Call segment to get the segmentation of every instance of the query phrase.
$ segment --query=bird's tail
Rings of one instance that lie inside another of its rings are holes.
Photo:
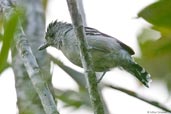
[[[134,62],[130,62],[132,63],[128,65],[130,66],[124,66],[126,65],[122,66],[126,71],[127,71],[133,75],[137,77],[136,78],[140,81],[147,87],[151,86],[150,85],[151,80],[152,81],[150,74],[142,67],[136,63]]]

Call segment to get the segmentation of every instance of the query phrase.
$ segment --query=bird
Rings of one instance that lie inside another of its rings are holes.
[[[149,87],[152,80],[150,74],[142,67],[137,63],[133,59],[132,55],[136,54],[135,53],[131,48],[117,39],[111,36],[101,32],[96,29],[89,27],[84,26],[84,27],[86,38],[88,45],[88,51],[91,53],[93,65],[95,69],[95,72],[104,72],[104,74],[108,71],[109,71],[116,67],[124,70],[136,77],[141,83],[147,87]],[[78,43],[75,32],[74,31],[74,27],[73,25],[69,23],[56,20],[52,22],[48,25],[47,30],[45,35],[45,39],[46,41],[37,49],[42,50],[50,46],[54,47],[62,51],[63,54],[74,64],[78,66],[82,67],[81,59],[80,58],[80,54],[79,50]]]

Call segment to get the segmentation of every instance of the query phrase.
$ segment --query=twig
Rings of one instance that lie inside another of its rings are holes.
[[[157,107],[167,112],[170,112],[171,114],[171,110],[166,107],[162,104],[156,101],[146,98],[145,98],[142,96],[130,90],[120,87],[113,85],[107,84],[105,84],[102,86],[114,89],[120,91],[129,95],[136,98],[141,100],[147,103]]]
[[[88,85],[88,89],[91,102],[93,106],[94,114],[104,114],[104,110],[102,101],[101,101],[97,86],[97,81],[94,68],[92,62],[91,56],[89,52],[88,51],[88,46],[87,41],[85,35],[84,29],[82,21],[82,17],[79,11],[78,12],[78,8],[76,0],[67,0],[69,10],[72,20],[73,26],[74,24],[74,30],[76,34],[78,40],[78,44],[80,49],[80,55],[83,67],[85,70],[85,74],[87,81]]]
[[[49,56],[50,60],[51,60],[61,68],[67,73],[72,77],[70,78],[72,78],[80,85],[78,86],[85,87],[86,87],[86,83],[84,74],[73,69],[64,64],[62,63],[64,62],[62,62],[51,55],[49,53]]]

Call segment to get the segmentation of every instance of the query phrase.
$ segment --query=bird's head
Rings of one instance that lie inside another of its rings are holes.
[[[50,23],[47,29],[47,31],[45,37],[46,42],[38,48],[40,49],[38,50],[42,50],[48,47],[48,46],[52,46],[58,49],[60,49],[60,48],[62,45],[62,41],[65,36],[66,30],[68,30],[68,28],[71,28],[71,24],[63,23],[65,22],[60,22],[56,20],[56,21]]]

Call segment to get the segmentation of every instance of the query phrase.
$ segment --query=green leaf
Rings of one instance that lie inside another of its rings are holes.
[[[10,18],[7,22],[5,28],[4,35],[2,41],[2,46],[0,54],[0,64],[1,62],[0,69],[1,73],[3,69],[6,68],[7,62],[8,53],[12,42],[13,42],[13,38],[17,27],[18,20],[18,16],[15,12],[15,14],[12,14]]]
[[[154,35],[148,35],[151,33],[149,32],[147,37],[147,31],[145,28],[139,36],[138,38],[138,42],[141,50],[141,58],[136,58],[137,63],[138,62],[148,70],[151,75],[153,80],[157,80],[163,82],[167,85],[169,91],[171,91],[171,55],[171,32],[170,35],[168,31],[171,31],[171,30],[167,29],[159,28],[158,26],[157,30],[160,30],[161,34],[161,38],[160,38],[156,40],[151,40],[152,38],[150,37]],[[152,31],[151,34],[153,34]],[[146,42],[141,42],[144,41]],[[147,40],[148,39],[150,40]]]
[[[143,18],[150,23],[154,25],[168,28],[171,28],[171,0],[163,0],[156,2],[148,6],[138,13],[138,17],[142,17]]]

